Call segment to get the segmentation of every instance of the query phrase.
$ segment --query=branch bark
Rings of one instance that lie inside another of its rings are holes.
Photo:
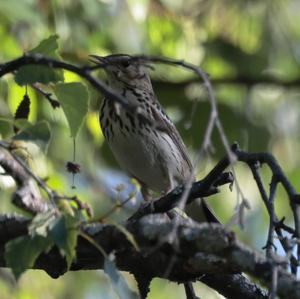
[[[84,227],[84,231],[98,243],[107,253],[114,252],[118,269],[135,273],[144,274],[148,277],[159,277],[180,283],[200,280],[229,298],[243,298],[247,299],[262,298],[267,298],[266,292],[240,274],[231,274],[237,272],[244,271],[257,277],[262,278],[262,282],[269,286],[271,280],[270,263],[262,256],[238,242],[232,233],[227,231],[220,225],[201,224],[186,222],[179,223],[177,244],[171,244],[166,237],[173,230],[173,223],[159,215],[149,215],[137,221],[129,223],[126,227],[138,243],[140,251],[136,251],[123,233],[115,225],[92,224]],[[5,268],[4,252],[6,243],[17,237],[27,235],[27,227],[29,220],[19,216],[1,215],[0,220],[0,266]],[[77,258],[73,263],[70,270],[90,270],[103,268],[104,258],[94,246],[79,236],[77,248]],[[47,253],[43,253],[36,261],[34,268],[45,270],[51,277],[56,278],[65,273],[67,269],[65,260],[61,257],[57,248],[53,248]],[[285,282],[278,285],[278,293],[284,298],[297,298],[300,294],[300,284],[290,275],[281,269],[278,276]],[[165,269],[169,266],[170,256],[175,258],[174,264],[167,276]],[[219,275],[222,268],[223,274]],[[179,245],[180,251],[177,250]]]
[[[272,254],[265,257],[239,243],[233,234],[228,232],[220,225],[204,224],[200,225],[190,220],[181,221],[177,227],[176,244],[171,243],[168,235],[174,232],[174,224],[159,215],[174,207],[184,191],[184,187],[178,187],[169,194],[153,203],[152,210],[146,207],[140,210],[135,217],[131,217],[125,227],[134,236],[141,248],[140,252],[135,251],[122,232],[115,226],[96,224],[84,227],[85,232],[91,237],[108,253],[116,252],[116,262],[119,269],[147,277],[160,277],[181,283],[200,280],[229,298],[267,298],[266,293],[259,287],[248,280],[240,274],[232,274],[239,272],[248,273],[258,278],[263,283],[269,287],[273,285],[273,276],[275,267],[278,278],[277,288],[278,294],[283,298],[300,296],[300,282],[296,281],[295,277],[285,272],[283,266],[287,261]],[[219,162],[203,180],[194,183],[188,198],[188,203],[200,195],[207,196],[216,192],[218,186],[232,182],[231,174],[222,172],[231,164],[227,155]],[[297,195],[274,158],[268,153],[256,154],[241,152],[235,144],[232,149],[238,160],[245,162],[251,167],[258,162],[267,163],[276,177],[278,182],[282,183],[290,197],[291,202],[297,203]],[[21,235],[26,235],[28,220],[23,218],[3,216],[0,220],[0,266],[5,266],[4,255],[5,242]],[[80,238],[77,249],[77,259],[72,265],[71,270],[94,269],[102,269],[104,259],[93,245]],[[67,270],[65,261],[59,254],[58,249],[54,248],[47,254],[43,254],[36,260],[35,268],[44,269],[51,277],[58,277]],[[0,163],[7,173],[14,178],[20,191],[31,177],[6,150],[0,148]],[[170,256],[175,262],[170,262]],[[40,197],[37,203],[41,204]],[[146,214],[154,214],[143,217]],[[171,270],[167,271],[171,264]],[[223,273],[219,274],[221,268]]]
[[[6,174],[11,176],[15,181],[18,187],[16,191],[13,195],[12,200],[15,205],[28,212],[32,214],[36,214],[42,212],[44,212],[49,209],[49,205],[44,201],[43,201],[40,193],[32,178],[11,155],[11,153],[3,148],[0,147],[0,165],[4,170]]]

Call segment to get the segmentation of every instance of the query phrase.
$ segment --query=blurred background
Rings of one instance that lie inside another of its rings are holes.
[[[118,53],[162,55],[184,60],[199,66],[209,74],[217,98],[219,114],[229,143],[238,142],[244,151],[268,151],[274,154],[295,187],[299,189],[300,171],[300,101],[300,1],[296,0],[234,0],[63,0],[0,0],[0,63],[16,58],[34,47],[42,40],[55,33],[59,35],[59,53],[64,60],[80,64],[88,64],[88,54],[104,55]],[[72,160],[73,150],[68,125],[61,109],[53,109],[48,102],[29,88],[31,103],[30,122],[46,119],[50,123],[52,135],[47,154],[34,145],[28,145],[30,156],[29,162],[36,173],[47,179],[50,186],[64,194],[77,195],[92,206],[95,218],[101,218],[115,203],[131,193],[132,199],[124,208],[118,209],[104,221],[121,223],[139,203],[138,187],[121,172],[104,141],[98,122],[98,110],[102,97],[88,86],[91,95],[89,112],[76,140],[77,152],[77,161],[81,166],[81,173],[75,177],[76,189],[72,189],[72,178],[65,168],[66,161]],[[209,115],[209,105],[207,93],[194,74],[178,68],[157,65],[151,75],[157,96],[178,128],[193,157],[199,152]],[[41,271],[27,271],[16,285],[8,271],[0,274],[0,299],[27,298],[64,299],[117,298],[108,279],[102,271],[86,271],[69,273],[54,281]],[[268,217],[250,173],[246,166],[238,163],[235,167],[239,186],[251,206],[251,210],[246,210],[243,230],[237,225],[231,226],[244,242],[260,251],[265,244],[267,236]],[[9,140],[12,132],[5,119],[12,118],[24,94],[24,89],[15,84],[12,76],[6,76],[0,83],[0,137]],[[237,202],[241,199],[234,186],[232,193],[228,187],[223,187],[220,194],[207,200],[223,223],[228,223],[234,214]],[[215,129],[210,150],[197,165],[199,179],[204,176],[226,152]],[[184,298],[183,286],[157,279],[151,285],[150,299],[171,298]],[[3,175],[0,179],[0,212],[23,212],[10,205],[10,196],[14,189],[14,182]],[[283,190],[279,189],[276,206],[279,217],[286,216],[288,224],[290,218],[289,205]],[[223,297],[198,282],[196,290],[201,298],[214,299]],[[81,80],[68,72],[64,72],[65,82]],[[271,177],[268,169],[262,168],[266,187]],[[134,280],[130,275],[124,274],[134,289]],[[105,80],[104,74],[99,71],[100,78]]]

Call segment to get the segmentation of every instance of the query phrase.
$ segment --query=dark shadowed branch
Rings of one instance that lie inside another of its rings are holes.
[[[243,294],[244,298],[267,298],[267,294],[240,274],[231,275],[239,270],[253,275],[259,278],[268,286],[271,281],[271,267],[267,259],[238,242],[232,233],[227,231],[220,225],[214,225],[183,222],[179,225],[178,236],[180,252],[171,244],[167,242],[156,251],[152,250],[153,246],[164,238],[173,228],[173,224],[160,215],[151,215],[125,226],[139,244],[140,251],[136,251],[123,233],[116,226],[99,224],[89,225],[84,228],[85,233],[91,237],[104,249],[107,254],[113,251],[116,257],[116,263],[119,269],[133,273],[140,272],[144,273],[148,276],[165,278],[177,282],[181,282],[201,280],[229,298],[237,298],[234,294]],[[76,260],[72,265],[71,270],[80,270],[103,269],[104,258],[92,244],[79,237]],[[21,217],[3,215],[0,219],[0,266],[5,266],[3,255],[5,243],[11,239],[27,234],[26,227],[29,221]],[[66,272],[66,263],[55,247],[49,253],[43,254],[37,259],[34,268],[45,270],[51,277],[58,277]],[[284,298],[288,298],[287,294],[294,299],[299,296],[300,288],[299,283],[290,275],[281,269],[278,274],[284,283],[278,285],[278,293]],[[176,260],[172,270],[166,278],[164,268],[169,264],[169,256],[175,256]],[[224,276],[224,281],[217,279],[221,268]],[[229,289],[226,285],[229,281],[231,282]]]
[[[237,160],[246,163],[252,171],[254,179],[257,185],[263,201],[267,209],[270,219],[269,231],[265,248],[267,257],[273,260],[273,247],[274,231],[276,232],[282,246],[286,253],[286,257],[290,259],[290,266],[292,271],[296,276],[299,258],[299,252],[297,258],[291,254],[291,245],[293,237],[299,240],[297,227],[299,227],[299,214],[298,210],[299,202],[299,195],[289,181],[274,157],[268,153],[248,153],[240,150],[237,145],[233,145],[231,149]],[[165,212],[177,205],[183,192],[184,186],[177,188],[170,193],[154,202],[142,207],[130,219],[136,219],[141,216],[151,213]],[[187,202],[191,202],[196,198],[195,191],[198,187],[203,190],[210,190],[215,186],[219,179],[229,174],[223,173],[230,164],[230,160],[227,155],[220,161],[204,179],[194,183],[189,194]],[[291,208],[293,212],[294,218],[295,229],[288,226],[283,223],[284,219],[279,221],[274,208],[276,190],[278,183],[282,184],[289,198]],[[272,178],[270,184],[270,193],[268,197],[259,173],[260,165],[267,164],[272,172]],[[272,275],[273,279],[272,288],[272,294],[276,294],[277,283],[273,280],[278,280],[276,273],[278,268],[277,262],[272,263]],[[290,239],[284,236],[283,231],[292,234]],[[201,194],[204,196],[209,194]]]
[[[38,84],[31,84],[31,87],[43,96],[45,97],[52,107],[53,109],[61,107],[60,106],[60,102],[55,99],[54,99],[52,94],[44,91]]]
[[[19,69],[23,66],[28,65],[42,65],[47,66],[54,69],[64,69],[74,73],[78,75],[84,79],[88,82],[98,91],[115,103],[121,105],[123,109],[127,110],[130,113],[134,114],[142,121],[151,125],[156,128],[163,130],[153,122],[139,112],[139,105],[134,105],[128,102],[127,99],[114,91],[100,80],[93,76],[91,73],[92,68],[89,66],[77,66],[73,64],[65,62],[52,58],[43,56],[39,54],[24,54],[23,56],[5,63],[0,64],[0,78],[9,73],[13,73]],[[38,92],[43,93],[42,90],[38,90]]]

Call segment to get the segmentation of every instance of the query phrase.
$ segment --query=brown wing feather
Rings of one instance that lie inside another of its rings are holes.
[[[189,157],[188,158],[187,150],[184,144],[180,135],[172,121],[170,120],[158,101],[154,96],[153,102],[155,106],[156,107],[150,106],[151,110],[154,120],[157,122],[158,126],[162,128],[171,138],[174,143],[178,148],[183,158],[186,162],[191,172],[193,171],[193,167]]]
[[[172,122],[168,117],[159,103],[157,99],[155,99],[155,105],[157,109],[153,107],[151,107],[152,112],[154,120],[157,122],[160,127],[166,131],[173,141],[177,146],[181,153],[183,158],[187,163],[188,167],[189,167],[191,172],[193,171],[193,167],[189,158],[187,154],[187,150],[184,144],[180,135],[175,126]],[[204,199],[202,199],[201,202],[201,206],[205,217],[205,221],[213,223],[220,223],[219,221],[210,208]]]

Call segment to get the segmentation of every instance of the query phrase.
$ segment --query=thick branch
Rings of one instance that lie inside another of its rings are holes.
[[[17,189],[13,196],[12,200],[15,205],[33,214],[41,212],[45,212],[49,207],[45,201],[43,201],[41,195],[32,178],[22,167],[11,155],[8,151],[0,147],[0,165],[5,171],[5,175],[11,176],[15,181],[17,185]]]
[[[72,72],[77,74],[88,81],[93,86],[102,93],[108,97],[120,103],[125,106],[128,105],[125,99],[114,92],[99,80],[95,79],[90,73],[88,69],[84,67],[80,67],[48,57],[43,56],[38,54],[26,54],[21,57],[0,65],[0,77],[1,77],[9,73],[12,73],[16,71],[21,67],[27,65],[44,65],[50,68],[55,68],[68,70]]]
[[[114,251],[116,255],[116,262],[119,269],[133,273],[142,271],[149,276],[166,278],[173,281],[182,282],[200,279],[213,287],[222,293],[226,285],[220,286],[220,279],[214,284],[212,277],[218,278],[221,269],[225,280],[234,272],[245,272],[257,278],[267,286],[271,286],[272,276],[272,263],[263,256],[237,241],[233,233],[228,232],[220,225],[216,224],[212,225],[208,224],[184,223],[179,224],[177,236],[180,251],[167,242],[166,236],[172,231],[173,227],[172,223],[159,215],[150,215],[128,225],[127,229],[133,234],[140,247],[140,252],[135,251],[122,232],[116,226],[96,224],[85,227],[85,231],[108,253]],[[103,257],[96,248],[85,240],[80,238],[77,247],[77,259],[73,264],[71,270],[101,269],[103,265]],[[26,234],[25,225],[28,221],[21,218],[1,217],[0,222],[0,265],[5,266],[3,255],[4,246],[7,241],[18,236]],[[57,277],[66,271],[65,260],[59,256],[58,250],[54,248],[47,254],[41,254],[36,263],[35,268],[43,269],[53,277]],[[278,295],[282,298],[300,298],[300,282],[278,266]],[[165,270],[169,262],[170,255],[176,257],[172,270],[165,277]],[[260,295],[249,293],[242,298],[267,298],[264,292],[260,291]],[[247,293],[246,289],[238,285],[244,278],[237,279],[236,273],[235,278],[238,282],[235,287],[231,285],[237,293],[239,288],[243,288],[243,292]],[[153,250],[154,245],[161,242],[165,240],[162,245]],[[253,286],[258,293],[259,288]],[[276,257],[280,263],[281,258]],[[206,275],[201,279],[202,274]]]
[[[187,204],[191,203],[194,200],[201,197],[206,197],[215,194],[219,192],[218,187],[223,185],[228,184],[233,182],[233,178],[231,173],[219,173],[215,171],[219,167],[219,163],[204,179],[196,182],[192,184],[187,200]],[[131,220],[137,219],[147,214],[164,213],[175,207],[180,203],[182,196],[184,192],[185,186],[182,185],[177,187],[166,195],[155,201],[142,206],[135,214],[130,217],[130,221]]]
[[[300,196],[290,182],[282,169],[274,157],[269,153],[249,153],[240,150],[237,144],[232,144],[231,151],[235,160],[246,163],[251,169],[257,166],[257,163],[262,164],[267,164],[271,169],[274,181],[276,178],[276,184],[281,183],[286,191],[293,211],[295,226],[295,230],[285,226],[278,221],[277,225],[279,229],[284,228],[291,233],[294,233],[295,237],[299,238],[300,232],[300,226],[298,208],[300,201]],[[191,202],[196,198],[208,196],[218,192],[217,187],[224,184],[233,182],[233,176],[229,173],[223,173],[231,164],[231,160],[227,155],[222,159],[221,159],[205,178],[193,184],[188,196],[187,203]],[[165,196],[159,199],[155,202],[142,207],[132,218],[134,219],[152,213],[152,214],[166,212],[178,205],[184,191],[184,186],[179,186]],[[267,208],[271,204],[265,192],[262,192],[261,196],[267,205]]]

